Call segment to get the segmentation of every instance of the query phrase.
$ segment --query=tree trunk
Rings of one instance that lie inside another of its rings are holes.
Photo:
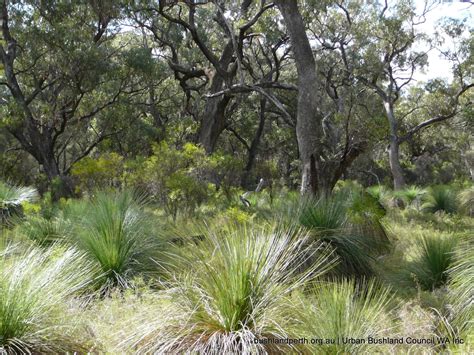
[[[302,17],[298,9],[297,0],[276,0],[275,2],[282,15],[288,31],[295,60],[298,76],[298,86],[297,121],[296,130],[299,152],[302,165],[301,193],[321,193],[322,186],[320,186],[319,178],[318,174],[322,173],[319,168],[319,163],[321,151],[320,147],[323,135],[322,128],[322,117],[319,111],[318,85],[318,81],[315,62]]]
[[[390,127],[390,143],[388,151],[390,168],[393,179],[394,190],[398,190],[403,189],[405,185],[405,181],[402,168],[400,163],[399,152],[399,146],[398,127],[393,108],[393,103],[389,101],[384,101],[384,107],[386,112]]]
[[[207,99],[202,117],[198,141],[204,148],[209,155],[214,151],[218,139],[225,127],[226,119],[226,109],[232,97],[226,95],[222,95]],[[212,78],[209,92],[211,95],[222,90],[226,81],[230,82],[236,74],[236,70],[227,71],[228,68],[232,61],[233,53],[234,55],[232,41],[229,40],[220,58],[219,63],[222,70],[227,72],[227,78],[222,76],[217,69],[216,69]]]
[[[263,97],[260,101],[259,124],[257,130],[248,150],[248,156],[246,165],[241,180],[241,186],[245,188],[249,187],[251,173],[254,166],[255,161],[257,154],[258,148],[263,132],[265,124],[265,109],[267,100]]]
[[[208,154],[211,154],[214,150],[218,139],[225,127],[226,119],[226,109],[231,99],[230,96],[224,96],[209,98],[206,103],[201,122],[199,134],[199,142]],[[211,94],[220,91],[222,88],[223,78],[214,78],[213,83],[211,86]],[[216,82],[220,83],[215,85]]]

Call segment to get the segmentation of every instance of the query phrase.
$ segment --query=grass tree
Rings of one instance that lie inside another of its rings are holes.
[[[73,249],[60,249],[52,248],[46,251],[35,249],[22,250],[9,247],[0,253],[0,348],[11,354],[38,353],[60,353],[78,351],[88,351],[86,337],[81,333],[78,320],[67,314],[67,305],[69,297],[86,285],[90,280],[91,274],[91,263],[86,260],[85,255]]]
[[[417,209],[420,207],[421,200],[424,195],[428,192],[424,189],[417,186],[408,186],[401,190],[395,191],[394,193],[394,197],[402,199],[402,200],[407,207],[413,207]]]
[[[300,224],[312,231],[313,238],[331,245],[341,260],[335,270],[344,275],[367,276],[373,273],[372,263],[375,255],[388,249],[390,242],[381,223],[381,219],[384,214],[384,210],[374,198],[368,194],[359,192],[348,195],[343,193],[317,199],[306,199],[290,212],[290,216],[296,216]]]
[[[458,207],[457,204],[456,194],[454,190],[447,186],[440,185],[431,187],[425,199],[425,203],[422,205],[422,209],[426,212],[434,213],[439,212],[443,212],[451,214],[456,212]]]
[[[11,217],[22,213],[22,209],[21,205],[25,202],[32,202],[38,198],[38,194],[35,188],[27,187],[15,186],[0,182],[0,223],[7,221]]]
[[[300,333],[309,339],[319,339],[323,340],[310,345],[310,352],[322,354],[340,354],[377,352],[384,351],[380,346],[356,341],[356,339],[366,339],[370,336],[376,338],[387,336],[393,320],[389,314],[391,297],[389,289],[385,289],[378,283],[372,280],[365,282],[356,282],[347,278],[333,282],[323,282],[315,284],[307,296],[305,303],[307,307],[299,314],[302,319]],[[335,340],[326,344],[326,339]]]
[[[474,325],[473,321],[474,317],[474,245],[472,241],[464,241],[459,244],[453,265],[449,271],[449,274],[451,279],[449,284],[450,292],[450,300],[453,306],[453,322],[459,333],[469,335],[471,340],[474,340]]]
[[[305,232],[274,227],[269,229],[236,227],[223,229],[219,232],[208,231],[206,237],[192,253],[180,258],[180,272],[168,284],[167,290],[161,292],[162,306],[155,314],[149,315],[150,322],[143,320],[133,335],[125,342],[141,353],[161,352],[235,353],[257,353],[290,351],[293,347],[286,344],[258,343],[257,339],[283,339],[300,335],[292,332],[292,326],[299,303],[291,298],[292,291],[305,287],[310,280],[326,272],[332,261],[329,250],[323,247],[313,248],[308,243],[310,236]],[[300,268],[310,259],[315,260],[310,267]]]
[[[429,290],[439,287],[447,283],[448,277],[448,271],[454,260],[454,256],[455,248],[457,244],[456,236],[449,234],[444,235],[439,233],[430,235],[421,235],[416,241],[416,254],[414,262],[409,267],[412,274],[414,274],[418,282],[422,288]]]
[[[147,272],[157,268],[152,259],[159,252],[160,246],[158,237],[152,235],[148,228],[149,222],[148,216],[143,211],[143,199],[131,192],[124,191],[122,192],[100,192],[90,201],[75,206],[68,212],[69,218],[76,219],[77,228],[74,237],[78,247],[86,253],[90,259],[97,263],[102,271],[102,284],[105,288],[118,286],[123,287],[128,287],[132,278],[142,272]]]

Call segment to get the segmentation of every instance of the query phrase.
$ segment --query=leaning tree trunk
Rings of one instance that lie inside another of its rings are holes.
[[[299,152],[302,165],[301,193],[325,193],[322,188],[318,174],[322,174],[319,168],[321,149],[321,145],[323,137],[322,126],[322,117],[319,111],[318,103],[320,101],[317,95],[318,91],[316,65],[307,35],[303,20],[298,8],[297,0],[276,0],[275,2],[282,15],[288,31],[295,60],[298,76],[298,87],[297,120],[296,130]]]
[[[219,95],[221,96],[212,97],[207,99],[201,121],[201,124],[199,132],[199,142],[204,148],[209,155],[214,151],[218,139],[225,127],[226,123],[226,109],[231,99],[231,97],[227,95]],[[229,40],[219,60],[219,64],[221,71],[226,73],[226,78],[216,69],[214,75],[211,80],[210,90],[209,91],[210,95],[220,92],[224,87],[224,83],[232,81],[236,74],[235,70],[227,71],[233,59],[234,51],[233,45],[231,40]]]
[[[199,142],[208,154],[211,154],[214,150],[218,139],[225,127],[226,121],[226,109],[231,98],[225,95],[207,99],[201,122],[199,134]],[[224,80],[216,74],[211,85],[211,94],[220,91],[223,87]]]
[[[390,168],[393,179],[394,190],[398,190],[402,189],[405,185],[405,181],[402,168],[400,163],[399,152],[399,146],[398,127],[396,119],[393,108],[393,103],[389,101],[385,101],[384,106],[389,123],[390,129],[390,142],[388,151]]]

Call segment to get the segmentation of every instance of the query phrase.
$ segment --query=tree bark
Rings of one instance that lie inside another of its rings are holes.
[[[241,186],[245,188],[249,187],[251,172],[254,166],[261,138],[262,137],[266,119],[265,116],[265,111],[267,100],[263,97],[260,101],[259,124],[254,137],[252,141],[248,150],[248,156],[246,165],[241,180]]]
[[[402,168],[400,163],[399,152],[399,146],[400,144],[398,134],[398,126],[393,107],[393,103],[388,100],[384,101],[384,106],[389,123],[390,129],[390,142],[388,151],[389,159],[389,163],[393,181],[394,190],[398,190],[403,189],[405,185],[405,181]]]
[[[322,193],[318,174],[322,174],[319,168],[321,151],[320,146],[323,138],[322,125],[322,116],[319,111],[318,84],[316,65],[307,35],[303,20],[298,8],[297,0],[276,0],[275,3],[281,12],[289,34],[296,65],[298,76],[298,85],[299,89],[298,94],[296,131],[299,151],[302,167],[301,193]]]
[[[226,119],[226,109],[232,97],[227,95],[223,95],[221,96],[213,97],[207,99],[201,121],[198,140],[208,154],[211,154],[214,150],[218,139],[225,127]],[[215,73],[211,81],[210,94],[216,93],[222,90],[226,81],[231,81],[237,72],[233,70],[228,74],[228,78],[223,77],[216,68]],[[226,72],[233,58],[233,49],[232,42],[229,40],[223,52],[219,61],[219,66]]]

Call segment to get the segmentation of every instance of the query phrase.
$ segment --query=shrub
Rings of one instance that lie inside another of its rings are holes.
[[[38,198],[38,194],[36,189],[28,187],[22,187],[9,185],[2,182],[0,182],[0,223],[6,222],[9,218],[13,216],[22,214],[22,203],[28,202],[32,202]]]
[[[52,249],[45,251],[32,249],[25,251],[12,250],[12,252],[4,251],[0,256],[0,349],[4,349],[8,353],[55,353],[71,351],[86,351],[84,336],[77,336],[78,328],[76,319],[66,315],[66,305],[69,296],[83,287],[90,279],[90,265],[82,254],[73,249],[60,250]]]
[[[273,228],[269,231],[256,228],[241,227],[243,228],[225,228],[226,232],[209,232],[198,249],[193,250],[192,256],[181,258],[180,269],[185,271],[170,282],[168,291],[163,291],[160,297],[164,300],[162,310],[152,316],[152,322],[145,322],[126,343],[130,345],[139,352],[256,353],[292,350],[292,345],[255,344],[254,339],[273,338],[279,339],[298,336],[290,332],[297,307],[289,296],[292,291],[305,286],[310,280],[324,273],[329,266],[329,251],[323,248],[312,248],[308,245],[309,235],[300,231]],[[300,268],[315,252],[318,256],[313,264],[304,272],[300,272]]]
[[[100,266],[103,274],[102,281],[104,287],[114,286],[127,287],[131,278],[137,273],[151,271],[154,264],[151,259],[159,251],[159,241],[157,237],[153,237],[147,229],[147,217],[142,210],[143,201],[133,193],[125,191],[110,193],[99,192],[94,199],[84,205],[75,206],[70,213],[79,215],[75,236],[78,247]]]
[[[384,289],[377,283],[372,281],[357,283],[353,280],[344,279],[337,282],[327,283],[317,283],[307,297],[305,310],[300,313],[302,318],[300,334],[308,338],[323,339],[323,343],[310,344],[310,353],[327,354],[344,354],[377,352],[381,351],[380,345],[358,344],[347,343],[343,344],[345,338],[366,339],[370,336],[376,338],[387,335],[387,330],[391,327],[388,306],[391,299],[388,289]],[[325,343],[325,339],[334,339],[335,343],[329,344]]]
[[[426,198],[426,202],[422,206],[423,210],[427,212],[433,213],[437,212],[442,211],[446,213],[456,213],[457,209],[456,193],[450,188],[446,186],[441,185],[439,186],[435,186],[429,189],[429,192]]]
[[[124,166],[123,157],[115,153],[106,153],[96,158],[88,157],[83,158],[73,166],[71,173],[72,177],[77,181],[76,192],[91,192],[97,189],[104,189],[110,187],[118,187],[120,183],[120,178],[122,174]]]
[[[448,276],[447,272],[453,261],[455,247],[457,243],[457,239],[452,235],[433,234],[431,235],[421,235],[416,241],[417,252],[415,262],[408,268],[416,277],[421,286],[425,289],[430,290],[443,285],[447,282]]]

